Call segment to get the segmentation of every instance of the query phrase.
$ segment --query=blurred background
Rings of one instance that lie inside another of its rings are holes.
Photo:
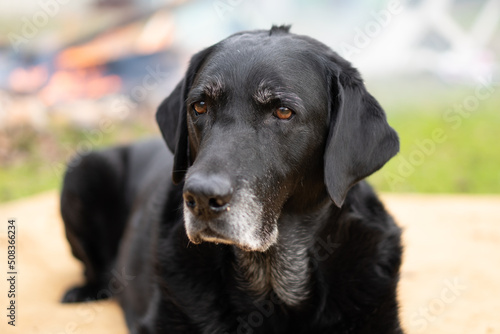
[[[500,37],[500,0],[392,0],[388,1],[308,0],[273,1],[255,0],[80,0],[0,1],[0,203],[60,187],[65,164],[69,157],[111,144],[127,142],[138,138],[160,134],[154,121],[155,108],[181,77],[192,54],[240,30],[270,28],[272,24],[291,24],[293,33],[309,35],[330,46],[360,70],[370,91],[387,111],[389,121],[401,136],[401,153],[370,179],[378,190],[389,192],[460,193],[500,193],[500,150],[498,146],[500,123],[499,65]]]

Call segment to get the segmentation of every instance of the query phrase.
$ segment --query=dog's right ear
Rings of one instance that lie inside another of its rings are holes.
[[[186,98],[195,77],[203,62],[212,51],[213,46],[194,55],[191,59],[190,64],[183,79],[177,85],[172,92],[160,105],[157,110],[156,119],[163,137],[166,142],[169,149],[174,155],[174,162],[172,176],[174,184],[178,184],[183,180],[189,164],[187,117],[187,113]]]

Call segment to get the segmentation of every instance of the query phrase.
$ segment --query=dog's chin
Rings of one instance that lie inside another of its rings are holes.
[[[235,244],[235,242],[219,233],[215,232],[215,231],[208,227],[200,231],[195,234],[191,233],[188,232],[187,234],[191,242],[195,244],[199,244],[202,242],[210,242],[218,244],[220,243],[223,244]]]
[[[250,252],[264,252],[269,249],[272,245],[276,243],[277,237],[271,239],[273,240],[236,240],[218,232],[217,232],[210,228],[206,228],[202,230],[194,232],[186,228],[187,235],[191,243],[196,244],[200,244],[203,242],[207,242],[217,244],[233,245],[243,251]]]

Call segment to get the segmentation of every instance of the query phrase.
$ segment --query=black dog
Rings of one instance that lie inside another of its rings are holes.
[[[274,27],[269,31],[254,31],[235,34],[193,56],[185,77],[158,109],[157,121],[171,154],[160,139],[88,154],[66,174],[61,200],[62,214],[73,253],[85,264],[86,285],[68,290],[64,302],[74,302],[115,296],[122,304],[131,333],[401,333],[396,292],[401,260],[400,231],[368,185],[361,180],[383,166],[398,150],[398,134],[387,124],[385,113],[375,99],[366,91],[359,73],[329,48],[310,38],[289,33],[287,27]]]

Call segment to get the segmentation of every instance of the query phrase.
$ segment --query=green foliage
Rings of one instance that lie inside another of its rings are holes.
[[[73,156],[89,149],[97,149],[118,143],[124,143],[150,135],[157,135],[156,127],[152,125],[152,121],[136,120],[119,124],[119,129],[115,128],[107,133],[93,129],[86,129],[72,126],[57,124],[51,124],[47,130],[40,131],[27,127],[8,130],[3,136],[3,140],[7,142],[9,154],[0,161],[0,202],[5,202],[48,190],[60,188],[65,168],[66,162]]]
[[[16,199],[37,193],[41,191],[58,188],[61,181],[52,170],[45,165],[32,162],[31,163],[22,165],[12,166],[0,169],[0,182],[1,186],[0,193],[0,202]]]
[[[439,193],[500,193],[500,150],[499,146],[500,136],[500,94],[493,92],[489,98],[475,100],[480,102],[472,109],[476,89],[472,87],[447,95],[441,91],[429,94],[423,100],[391,106],[389,116],[389,123],[399,132],[401,143],[400,153],[388,163],[385,167],[370,178],[371,183],[380,191]],[[469,110],[463,108],[462,114],[457,112],[457,106],[470,103]],[[432,137],[435,130],[443,132],[438,141]]]

